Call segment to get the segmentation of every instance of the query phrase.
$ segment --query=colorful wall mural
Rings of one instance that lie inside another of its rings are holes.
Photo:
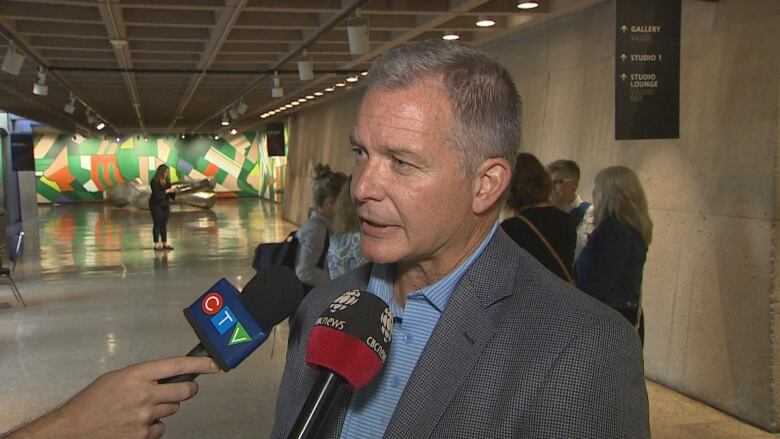
[[[44,134],[36,137],[35,150],[38,203],[62,203],[103,200],[105,191],[115,185],[137,178],[148,183],[158,165],[165,163],[170,167],[172,183],[187,177],[197,180],[212,176],[217,182],[215,192],[221,197],[261,197],[280,202],[283,191],[286,157],[268,157],[265,132],[256,131],[218,139],[206,135],[190,135],[183,138],[172,135],[130,135],[118,138],[84,137],[71,134]]]

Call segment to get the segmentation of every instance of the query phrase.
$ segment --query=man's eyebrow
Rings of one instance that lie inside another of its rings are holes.
[[[422,156],[417,152],[402,146],[394,145],[381,145],[385,150],[391,154],[400,156],[411,157],[416,158],[422,160]],[[355,146],[365,148],[364,144],[353,134],[349,136],[349,141],[351,146]]]
[[[364,146],[362,142],[361,142],[356,138],[354,134],[351,134],[349,137],[349,141],[350,145],[354,146],[358,146],[362,147]]]

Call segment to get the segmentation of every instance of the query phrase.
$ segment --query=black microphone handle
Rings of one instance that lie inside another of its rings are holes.
[[[162,384],[194,381],[194,379],[200,375],[196,373],[191,374],[178,375],[171,377],[158,380],[158,384]],[[209,355],[201,343],[198,343],[190,352],[186,354],[186,356],[197,357],[208,357]]]
[[[287,439],[305,439],[316,438],[318,431],[322,424],[328,411],[342,387],[344,380],[339,376],[328,370],[322,370],[303,407]]]

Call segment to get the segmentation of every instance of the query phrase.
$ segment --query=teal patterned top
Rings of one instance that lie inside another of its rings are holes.
[[[330,278],[334,279],[359,266],[367,262],[360,249],[360,232],[352,233],[333,233],[330,237],[327,259]]]

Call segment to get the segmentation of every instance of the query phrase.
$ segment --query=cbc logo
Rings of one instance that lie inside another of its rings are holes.
[[[392,336],[392,322],[393,318],[389,308],[385,308],[385,309],[381,316],[381,329],[384,339],[384,343],[390,343]]]
[[[331,312],[334,312],[343,310],[350,306],[356,304],[360,295],[360,290],[353,290],[347,292],[343,294],[334,301],[330,306]]]
[[[223,304],[223,298],[219,293],[211,292],[206,294],[201,302],[201,308],[203,312],[207,315],[214,315],[219,312],[222,308]]]

